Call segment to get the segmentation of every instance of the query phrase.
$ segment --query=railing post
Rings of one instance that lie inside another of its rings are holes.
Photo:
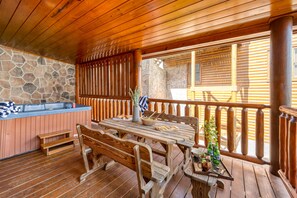
[[[161,107],[162,108],[162,112],[163,112],[167,113],[165,112],[166,108],[165,103],[163,101]]]
[[[173,107],[172,103],[169,103],[168,108],[169,114],[173,114]]]
[[[127,115],[130,115],[129,106],[129,100],[125,100],[125,110]]]
[[[210,107],[207,105],[205,105],[205,113],[204,111],[205,115],[205,119],[204,120],[208,122],[209,122],[210,118]],[[207,138],[205,133],[204,131],[204,136],[205,146],[209,145],[208,144]]]
[[[243,108],[241,114],[241,150],[243,155],[247,155],[248,153],[248,110],[247,108]]]
[[[113,99],[110,99],[109,102],[108,106],[109,104],[109,118],[111,118],[115,116],[114,114],[113,105]]]
[[[235,141],[234,142],[235,138],[235,122],[234,111],[232,107],[229,107],[229,108],[227,112],[227,143],[229,152],[233,152],[234,151]]]
[[[287,143],[288,127],[288,116],[283,111],[279,118],[279,138],[280,136],[279,145],[280,145],[279,150],[279,155],[280,169],[284,172],[286,173],[287,163],[287,155],[288,147]]]
[[[126,111],[125,110],[125,101],[123,100],[121,100],[121,108],[122,114],[127,115]]]
[[[215,122],[218,134],[218,143],[220,149],[221,141],[221,107],[219,106],[217,106],[215,112]]]
[[[288,178],[291,184],[295,189],[296,186],[296,159],[296,151],[297,145],[296,140],[297,142],[296,133],[296,128],[297,130],[296,122],[296,118],[293,116],[292,115],[289,124],[289,129],[288,140],[289,138],[288,147],[288,157],[289,165],[288,163],[289,173]]]
[[[194,114],[194,116],[198,118],[199,120],[199,105],[195,105]]]
[[[149,105],[149,110],[152,111],[153,111],[153,106],[152,102],[149,102],[148,107]]]
[[[113,102],[113,104],[114,116],[120,115],[118,114],[117,105],[117,100],[114,99]]]
[[[105,106],[106,110],[106,117],[107,119],[110,118],[110,105],[109,104],[111,99],[106,99],[106,108]]]
[[[185,109],[185,116],[189,116],[190,109],[188,104],[186,104]]]
[[[210,118],[210,109],[209,105],[205,105],[205,121],[209,122]]]
[[[94,98],[92,98],[92,102],[93,116],[93,120],[97,121],[96,114],[97,114],[97,110],[96,99]]]
[[[262,110],[263,109],[258,109],[256,115],[256,156],[260,159],[262,159],[264,155],[264,114]]]
[[[159,103],[155,102],[154,107],[154,111],[159,112],[158,104]]]
[[[177,116],[181,116],[180,108],[180,104],[178,102],[177,104]]]
[[[99,99],[99,121],[102,121],[103,119],[103,99]]]

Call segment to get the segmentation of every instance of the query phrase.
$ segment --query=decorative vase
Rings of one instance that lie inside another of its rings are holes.
[[[133,113],[132,122],[139,122],[140,121],[139,110],[139,106],[133,105]]]

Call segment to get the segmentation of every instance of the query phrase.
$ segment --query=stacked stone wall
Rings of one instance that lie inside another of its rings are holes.
[[[0,101],[13,101],[17,104],[31,103],[52,102],[75,102],[75,66],[71,64],[66,63],[46,58],[23,52],[0,45]]]
[[[146,95],[150,97],[151,98],[166,98],[166,72],[164,68],[160,67],[161,66],[157,63],[156,59],[148,59],[142,61],[142,95]]]

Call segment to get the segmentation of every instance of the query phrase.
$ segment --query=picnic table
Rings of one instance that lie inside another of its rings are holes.
[[[100,122],[99,124],[107,129],[113,129],[118,131],[120,137],[125,139],[128,134],[133,135],[142,138],[149,139],[153,141],[158,142],[162,145],[166,152],[159,150],[153,149],[153,153],[154,152],[165,157],[166,161],[166,165],[169,166],[171,176],[177,172],[178,167],[174,167],[173,163],[172,154],[174,144],[181,143],[187,141],[194,141],[194,130],[191,126],[184,124],[180,123],[176,123],[161,121],[157,121],[155,125],[151,126],[146,126],[139,122],[132,122],[131,120],[113,119],[107,119]],[[179,129],[170,131],[160,131],[156,130],[156,127],[161,126],[165,126],[163,125],[170,126],[175,126]]]

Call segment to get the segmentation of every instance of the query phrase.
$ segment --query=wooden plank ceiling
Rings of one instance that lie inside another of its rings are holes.
[[[269,30],[269,18],[287,14],[295,14],[297,7],[297,0],[107,0],[0,0],[0,44],[70,63],[82,62],[129,51],[139,48],[146,54],[176,48],[217,40],[260,32]]]

